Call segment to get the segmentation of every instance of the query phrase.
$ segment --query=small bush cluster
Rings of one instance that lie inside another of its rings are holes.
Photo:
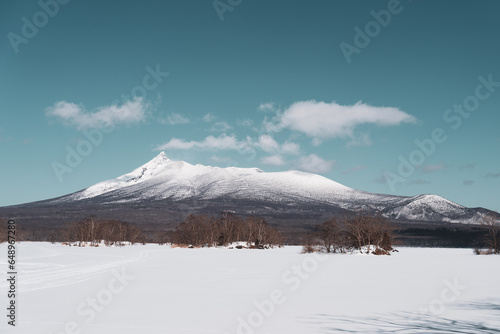
[[[347,253],[356,250],[362,253],[380,255],[389,255],[393,250],[394,228],[390,222],[383,217],[356,216],[349,219],[339,219],[334,217],[320,225],[316,226],[316,231],[304,247],[303,253],[309,253],[317,251],[322,251],[328,253]],[[314,243],[319,246],[314,247]]]

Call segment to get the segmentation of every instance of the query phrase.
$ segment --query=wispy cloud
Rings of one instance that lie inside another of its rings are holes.
[[[300,145],[296,143],[287,141],[281,145],[281,147],[280,152],[283,154],[288,154],[295,155],[300,153]]]
[[[474,184],[476,182],[472,180],[464,180],[463,183],[463,185],[468,186],[470,186]]]
[[[285,162],[282,156],[278,154],[279,155],[276,155],[264,157],[261,160],[262,163],[268,165],[277,166],[281,166],[285,164]]]
[[[215,132],[227,132],[227,131],[232,129],[233,127],[226,122],[224,122],[220,121],[222,122],[217,122],[213,124],[211,128],[208,130]]]
[[[275,106],[274,103],[270,102],[266,102],[268,103],[261,103],[258,108],[259,111],[267,112],[268,111],[273,111],[275,110]]]
[[[264,135],[259,136],[258,140],[253,144],[257,147],[268,153],[272,153],[287,154],[294,155],[299,154],[300,150],[300,145],[296,143],[287,141],[280,145],[272,136],[267,134],[262,134]]]
[[[238,139],[234,134],[228,135],[224,133],[216,137],[212,135],[198,141],[195,140],[189,141],[177,138],[173,138],[169,141],[156,147],[155,150],[202,150],[206,151],[229,150],[235,150],[248,152],[252,151],[254,152],[258,149],[264,152],[272,154],[275,156],[274,160],[266,160],[264,161],[276,163],[278,161],[276,157],[283,155],[295,155],[300,153],[300,145],[296,143],[287,141],[282,144],[278,143],[272,136],[266,134],[262,135],[257,139],[254,139],[248,136],[243,140]]]
[[[53,106],[46,108],[46,115],[50,117],[54,117],[63,123],[70,126],[74,126],[79,129],[90,128],[95,128],[102,125],[113,126],[123,124],[132,124],[144,121],[146,117],[146,112],[149,106],[144,102],[142,98],[138,98],[131,101],[128,101],[120,105],[116,104],[108,106],[99,107],[96,111],[92,112],[87,111],[83,105],[79,105],[65,101],[56,102]]]
[[[418,185],[429,184],[431,183],[427,180],[421,179],[415,179],[417,180],[412,180],[408,182],[408,185]]]
[[[348,148],[354,146],[368,146],[372,145],[372,142],[370,138],[369,134],[365,133],[361,134],[359,134],[352,138],[351,139],[348,143],[347,146]]]
[[[344,174],[349,174],[357,172],[363,170],[365,170],[367,167],[363,165],[360,165],[347,169],[342,172]]]
[[[476,166],[478,164],[474,163],[469,163],[471,164],[466,164],[459,166],[459,169],[462,170],[473,170]]]
[[[301,170],[308,172],[317,173],[326,173],[330,172],[335,165],[335,161],[331,160],[327,161],[315,154],[310,154],[310,155],[302,157],[297,161],[296,167]]]
[[[279,147],[279,144],[269,135],[264,134],[260,136],[256,145],[266,152],[274,152],[278,151]]]
[[[426,165],[421,167],[421,170],[425,173],[431,173],[443,170],[447,168],[446,165],[442,164],[433,164],[429,165]]]
[[[213,114],[209,113],[205,114],[202,118],[202,121],[207,122],[212,122],[216,118]]]
[[[162,120],[159,121],[162,123],[167,123],[171,125],[185,124],[189,124],[191,122],[190,119],[180,114],[181,113],[174,113],[176,112],[169,114],[166,119]]]
[[[283,112],[278,114],[270,120],[266,119],[264,122],[264,128],[268,131],[273,131],[277,132],[286,129],[297,131],[305,134],[313,139],[313,143],[318,144],[322,141],[329,138],[349,138],[352,140],[356,137],[355,130],[359,125],[368,124],[372,124],[380,126],[396,126],[405,123],[414,123],[417,121],[415,117],[402,111],[397,108],[389,107],[377,107],[359,102],[354,105],[340,105],[334,102],[328,103],[311,100],[307,101],[296,102]],[[368,144],[367,137],[359,141],[354,140],[352,144],[361,143]]]
[[[223,134],[217,137],[209,136],[201,141],[186,141],[183,139],[172,138],[169,142],[158,146],[155,150],[168,150],[172,149],[183,150],[195,149],[204,150],[237,150],[249,145],[248,141],[241,141],[237,139],[234,135],[229,136],[225,134]]]
[[[250,119],[246,118],[248,119],[239,119],[237,120],[237,124],[238,126],[247,127],[252,126],[254,122],[252,121],[254,120]]]
[[[234,161],[229,157],[219,157],[215,155],[213,155],[209,158],[209,162],[210,161],[218,163],[229,163]]]
[[[382,184],[387,183],[387,178],[385,174],[381,174],[373,180],[374,182]]]

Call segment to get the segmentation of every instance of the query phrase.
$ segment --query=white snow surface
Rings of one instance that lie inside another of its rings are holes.
[[[317,256],[300,253],[301,247],[261,250],[216,248],[212,249],[186,249],[155,245],[139,245],[120,247],[70,247],[58,244],[22,242],[18,244],[17,327],[7,325],[7,279],[0,280],[0,303],[3,315],[0,324],[0,333],[53,334],[67,333],[120,334],[153,333],[208,334],[242,333],[269,334],[340,333],[342,329],[350,333],[496,333],[490,328],[500,328],[500,269],[498,256],[477,256],[469,249],[435,249],[401,248],[390,256],[369,256],[333,254]],[[7,268],[6,256],[1,256],[0,267]],[[7,246],[4,242],[0,247],[1,254],[7,254]]]

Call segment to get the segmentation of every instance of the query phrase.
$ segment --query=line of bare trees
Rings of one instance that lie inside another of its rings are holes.
[[[36,241],[65,242],[96,245],[103,240],[106,245],[121,244],[127,241],[133,243],[155,242],[160,244],[171,243],[195,247],[225,245],[238,241],[244,241],[256,248],[269,247],[283,244],[283,237],[276,229],[272,228],[260,217],[241,218],[229,213],[225,213],[220,217],[201,215],[190,215],[173,231],[167,225],[160,230],[142,232],[138,226],[115,220],[105,220],[92,217],[61,227],[53,228],[23,226],[22,222],[18,222],[16,232],[16,241]],[[301,244],[305,246],[304,251],[319,251],[337,253],[343,253],[355,250],[385,254],[391,252],[396,233],[394,227],[383,217],[356,216],[347,218],[335,217],[317,226],[315,232],[304,238]],[[476,254],[500,254],[500,216],[486,216],[480,225],[475,225],[474,234],[464,234],[470,239],[469,247],[473,245],[473,240],[477,241]],[[0,243],[7,241],[7,219],[0,219]],[[295,245],[300,243],[298,234]],[[400,238],[403,232],[398,231]]]
[[[242,241],[255,248],[265,248],[283,245],[283,239],[280,233],[275,229],[269,226],[263,218],[251,216],[244,219],[230,213],[224,213],[221,218],[215,218],[211,216],[203,215],[190,215],[181,223],[176,228],[171,237],[172,244],[196,247],[202,247],[225,246],[234,242]]]
[[[90,217],[76,223],[71,224],[64,233],[67,234],[62,236],[63,240],[80,245],[87,243],[93,246],[97,245],[101,242],[104,242],[106,246],[115,245],[120,245],[127,241],[132,244],[146,241],[141,230],[139,227],[117,220],[100,220]],[[48,240],[52,242],[56,240]]]
[[[334,217],[320,225],[316,226],[316,231],[309,239],[304,247],[304,252],[313,252],[318,250],[330,253],[346,253],[353,250],[357,250],[362,253],[372,253],[378,255],[389,255],[393,250],[394,234],[395,228],[386,218],[379,216],[374,217],[366,216],[358,216],[346,219],[342,219]],[[320,249],[314,246],[320,244]]]

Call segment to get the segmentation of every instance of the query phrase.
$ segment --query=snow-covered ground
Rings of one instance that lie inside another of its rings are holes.
[[[300,254],[300,246],[269,250],[227,249],[186,249],[155,245],[116,247],[71,247],[46,243],[20,243],[18,247],[18,290],[17,327],[7,326],[7,280],[0,281],[0,333],[173,333],[177,334],[258,333],[341,333],[342,328],[351,333],[497,333],[500,326],[500,256],[477,256],[467,249],[430,249],[400,248],[400,252],[389,256],[343,255],[323,255]],[[0,270],[5,274],[7,247],[5,243],[0,245]]]

